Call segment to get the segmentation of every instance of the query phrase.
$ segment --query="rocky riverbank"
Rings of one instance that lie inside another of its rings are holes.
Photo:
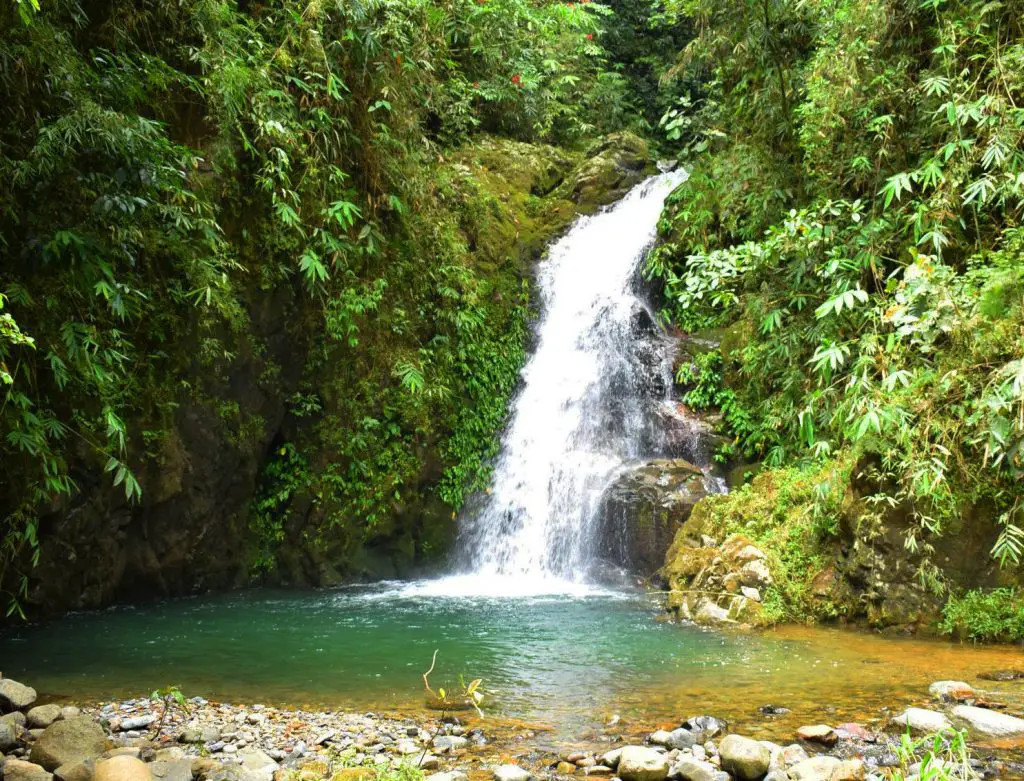
[[[887,778],[932,778],[920,768],[921,757],[900,750],[900,734],[920,736],[957,729],[980,739],[1024,738],[1024,720],[1005,712],[964,682],[946,681],[933,683],[929,707],[914,707],[871,728],[862,724],[807,725],[783,742],[757,740],[732,732],[725,721],[708,715],[689,717],[673,728],[641,733],[624,725],[618,717],[569,746],[539,749],[533,741],[536,727],[499,721],[438,714],[408,718],[396,715],[286,709],[262,705],[236,706],[202,699],[144,698],[86,706],[38,704],[35,690],[9,679],[0,679],[0,750],[4,752],[2,781],[359,781],[393,778],[414,779],[425,773],[428,781],[531,781],[569,777],[599,777],[629,781],[876,781]],[[948,767],[951,778],[1024,778],[1024,765],[984,750],[968,763]]]

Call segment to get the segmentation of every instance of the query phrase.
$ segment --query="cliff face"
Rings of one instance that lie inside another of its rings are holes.
[[[456,152],[430,172],[431,187],[416,206],[420,213],[416,226],[386,238],[386,253],[395,272],[378,289],[352,288],[363,300],[342,310],[337,298],[314,302],[294,277],[260,274],[257,259],[272,248],[246,245],[254,271],[232,318],[212,325],[193,313],[176,319],[160,365],[137,367],[155,375],[161,395],[138,404],[138,418],[130,421],[132,466],[143,491],[140,503],[128,503],[86,447],[75,454],[71,470],[78,490],[40,520],[38,565],[21,562],[28,579],[25,606],[33,616],[256,583],[328,585],[345,579],[402,576],[429,565],[443,555],[454,532],[456,511],[466,492],[480,486],[518,373],[526,338],[528,274],[544,246],[576,217],[615,199],[642,177],[649,163],[643,142],[620,134],[579,153],[487,137]],[[435,343],[454,344],[442,366],[423,351]],[[436,302],[455,295],[462,298],[453,315]]]

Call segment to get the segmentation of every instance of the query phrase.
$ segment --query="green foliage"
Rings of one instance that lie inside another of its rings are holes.
[[[665,287],[665,315],[687,330],[712,325],[728,329],[721,356],[724,386],[710,394],[688,375],[680,378],[699,401],[745,411],[741,420],[724,419],[740,450],[773,466],[834,461],[860,464],[858,474],[877,490],[867,499],[880,515],[897,508],[911,512],[906,548],[928,555],[936,536],[958,527],[970,507],[984,508],[984,517],[1002,530],[993,553],[1006,567],[1020,563],[1024,544],[1019,481],[1024,472],[1024,240],[1019,223],[1024,203],[1024,66],[1020,9],[1014,4],[938,0],[908,5],[831,0],[822,4],[680,1],[666,6],[696,24],[699,34],[684,52],[678,70],[707,76],[706,88],[685,115],[668,112],[662,125],[692,165],[691,178],[674,193],[660,223],[665,242],[652,257],[646,273]],[[922,567],[922,580],[939,589],[934,570]]]
[[[939,627],[943,633],[978,641],[991,641],[1012,642],[1024,639],[1024,594],[1017,588],[998,588],[989,590],[972,590],[960,595],[951,596],[943,609],[943,615]]]
[[[892,773],[891,778],[895,781],[904,781],[910,778],[917,778],[921,781],[971,781],[979,777],[972,765],[965,732],[948,729],[941,732],[915,739],[909,734],[909,730],[902,735],[896,753],[900,764]]]
[[[763,620],[767,623],[833,618],[840,607],[813,597],[811,588],[814,577],[824,569],[827,563],[823,543],[835,534],[834,520],[840,516],[843,499],[842,490],[849,477],[843,467],[815,468],[806,467],[781,469],[757,475],[753,481],[728,494],[709,497],[696,506],[690,523],[721,538],[740,533],[765,552],[774,582],[763,593]]]
[[[516,245],[519,224],[502,197],[477,191],[446,161],[485,130],[527,140],[573,144],[626,123],[627,91],[601,43],[616,17],[598,2],[380,0],[238,4],[220,0],[145,3],[14,0],[0,10],[0,253],[0,454],[6,467],[0,481],[0,579],[17,611],[38,546],[41,516],[64,513],[87,492],[102,492],[105,505],[147,502],[147,459],[178,424],[176,409],[213,408],[225,447],[268,450],[271,421],[229,397],[238,372],[256,362],[266,397],[282,392],[292,400],[279,439],[293,449],[271,457],[252,519],[256,569],[267,569],[283,535],[350,540],[410,532],[393,524],[404,503],[438,491],[452,510],[482,481],[522,354],[525,312]],[[253,324],[269,308],[280,308],[280,329],[307,358],[296,383],[271,362]],[[106,473],[108,487],[97,490],[93,476]]]

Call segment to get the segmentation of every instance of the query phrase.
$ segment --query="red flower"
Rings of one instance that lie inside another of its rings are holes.
[[[593,40],[593,34],[587,34],[586,37],[587,40]]]
[[[514,74],[511,79],[512,83],[518,86],[521,85],[521,80],[522,82],[521,75],[519,74]]]

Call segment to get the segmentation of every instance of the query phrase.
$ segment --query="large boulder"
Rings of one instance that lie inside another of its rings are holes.
[[[666,554],[677,531],[688,518],[695,504],[707,495],[705,476],[699,468],[682,459],[659,459],[644,464],[624,473],[609,486],[601,499],[599,540],[601,557],[633,572],[652,575],[664,565]]]
[[[129,756],[116,756],[97,763],[92,781],[153,781],[152,772],[147,764],[136,758]]]
[[[771,759],[771,753],[765,745],[755,740],[734,734],[730,734],[723,739],[718,747],[723,770],[727,771],[741,781],[756,781],[767,774]]]
[[[51,773],[39,765],[31,762],[15,759],[7,759],[3,764],[3,777],[4,781],[52,781],[53,777]]]
[[[36,690],[11,679],[0,678],[0,710],[7,712],[26,709],[36,701],[37,695]]]
[[[965,722],[973,731],[989,736],[998,737],[1024,734],[1024,719],[984,708],[965,705],[958,705],[952,709],[952,715],[956,718]]]
[[[649,151],[646,142],[634,134],[626,132],[609,135],[586,150],[586,161],[566,184],[568,197],[586,210],[593,203],[607,203],[609,199],[623,195],[633,186],[641,181],[651,163]]]
[[[627,746],[622,749],[617,767],[617,775],[624,781],[665,781],[669,771],[669,762],[665,755],[653,749],[639,746]]]
[[[97,757],[105,751],[107,746],[106,736],[98,724],[88,717],[79,717],[55,722],[45,730],[33,746],[30,759],[51,771],[63,765]]]

